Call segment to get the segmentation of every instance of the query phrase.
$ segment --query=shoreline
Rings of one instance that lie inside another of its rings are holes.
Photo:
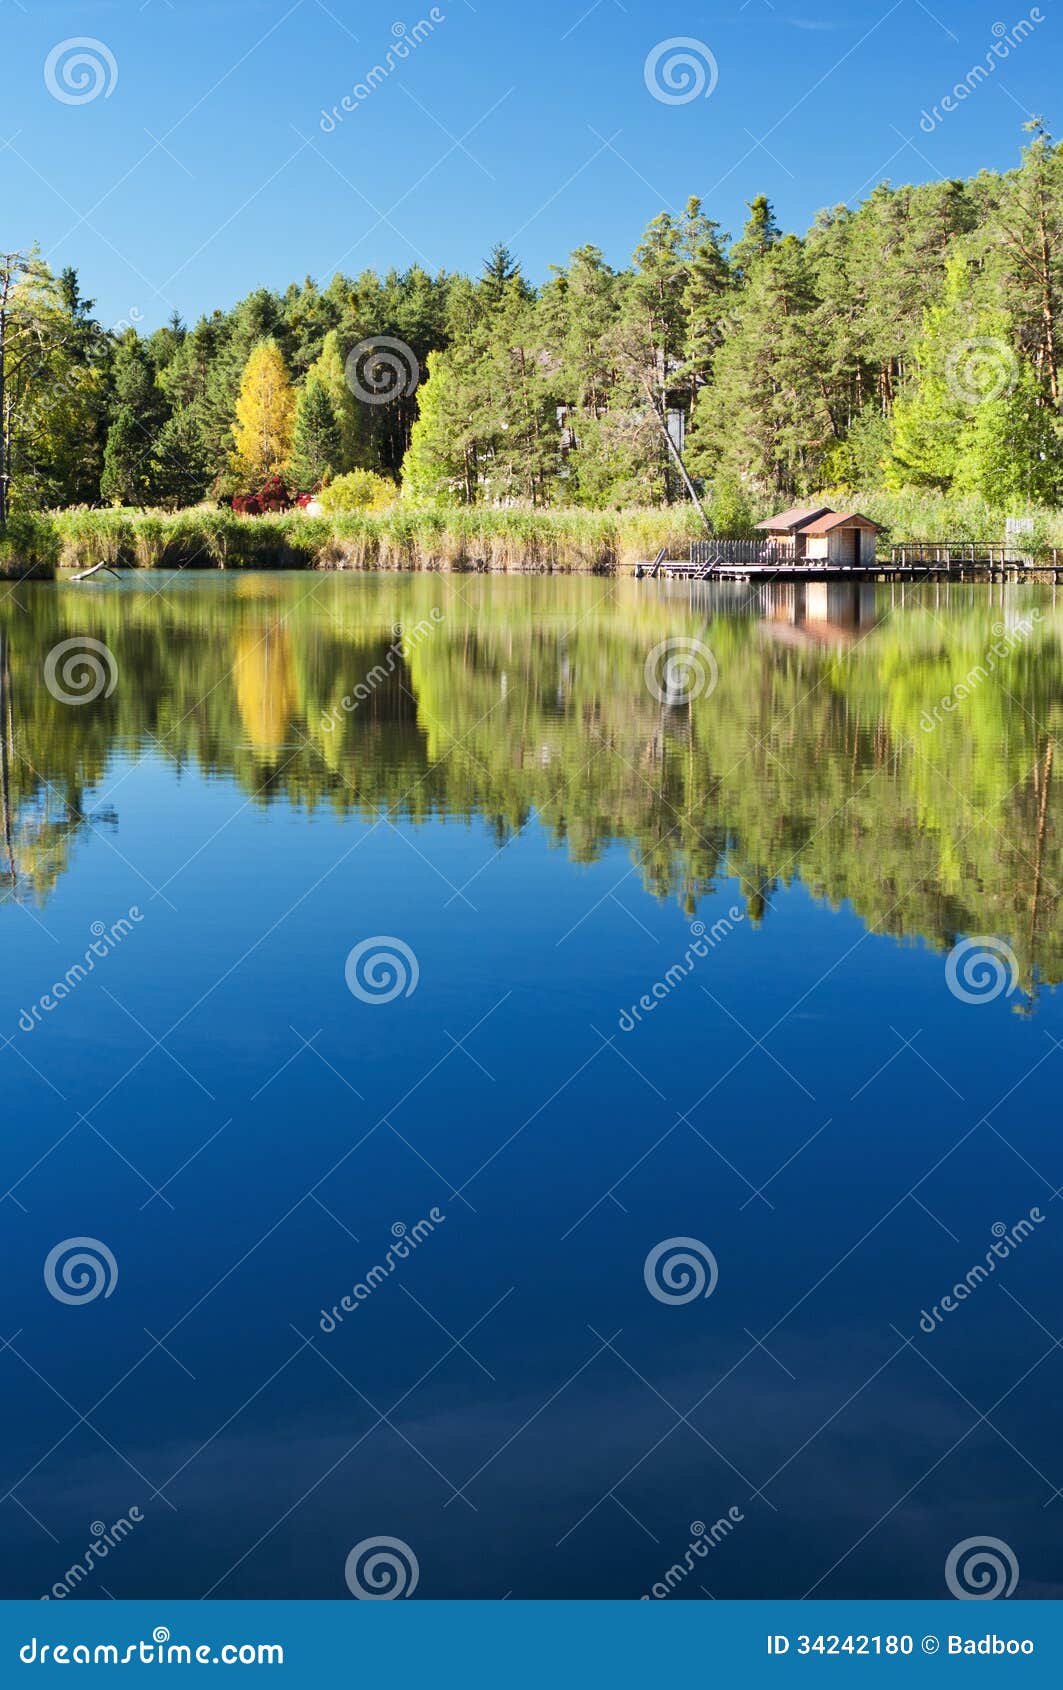
[[[630,572],[663,550],[670,559],[686,559],[692,541],[706,538],[700,517],[691,504],[595,511],[580,507],[512,508],[417,506],[399,502],[383,511],[310,516],[300,511],[252,516],[205,505],[176,511],[82,508],[13,516],[0,540],[0,580],[59,579],[102,562],[118,570],[307,570],[353,572],[615,575]],[[945,533],[956,546],[1000,546],[1004,519],[984,506],[877,494],[853,496],[884,528],[882,551],[901,533],[912,546],[938,543]],[[1061,514],[1041,508],[1020,541],[1031,564],[1050,558],[1063,535]]]

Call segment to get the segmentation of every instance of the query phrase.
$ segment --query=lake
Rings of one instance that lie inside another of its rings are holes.
[[[941,1597],[966,1573],[973,1538],[1022,1597],[1060,1596],[1060,1240],[1063,923],[1063,611],[1049,588],[675,587],[606,578],[183,574],[8,588],[0,603],[0,1033],[3,1088],[3,1592],[20,1597],[337,1597],[405,1584],[423,1598]]]

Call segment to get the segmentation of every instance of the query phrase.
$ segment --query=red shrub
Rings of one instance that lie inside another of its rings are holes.
[[[293,502],[282,476],[274,475],[266,479],[259,491],[258,498],[262,510],[275,511],[290,510]]]

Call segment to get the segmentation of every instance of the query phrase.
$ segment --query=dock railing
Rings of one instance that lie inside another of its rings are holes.
[[[1006,544],[939,541],[933,542],[923,541],[893,545],[890,550],[890,564],[903,567],[916,565],[959,566],[970,568],[990,568],[1016,564],[1028,560],[1029,555],[1017,544]]]
[[[711,571],[712,565],[767,565],[794,562],[794,550],[770,540],[721,538],[693,540],[690,545],[690,563],[697,568]]]
[[[739,539],[722,537],[692,540],[688,562],[656,560],[651,573],[704,581],[716,575],[731,577],[745,570],[759,574],[767,571],[840,577],[908,576],[965,581],[988,575],[989,579],[1024,575],[1051,577],[1058,583],[1063,574],[1063,550],[1024,551],[1019,543],[932,541],[916,541],[880,545],[876,559],[842,563],[826,558],[809,558],[797,555],[797,547],[775,538]]]

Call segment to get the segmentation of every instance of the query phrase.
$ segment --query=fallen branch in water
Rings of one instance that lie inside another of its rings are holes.
[[[117,578],[118,572],[109,565],[105,561],[101,561],[88,569],[70,577],[72,581],[79,582],[89,578],[97,573],[101,570],[107,570]]]

